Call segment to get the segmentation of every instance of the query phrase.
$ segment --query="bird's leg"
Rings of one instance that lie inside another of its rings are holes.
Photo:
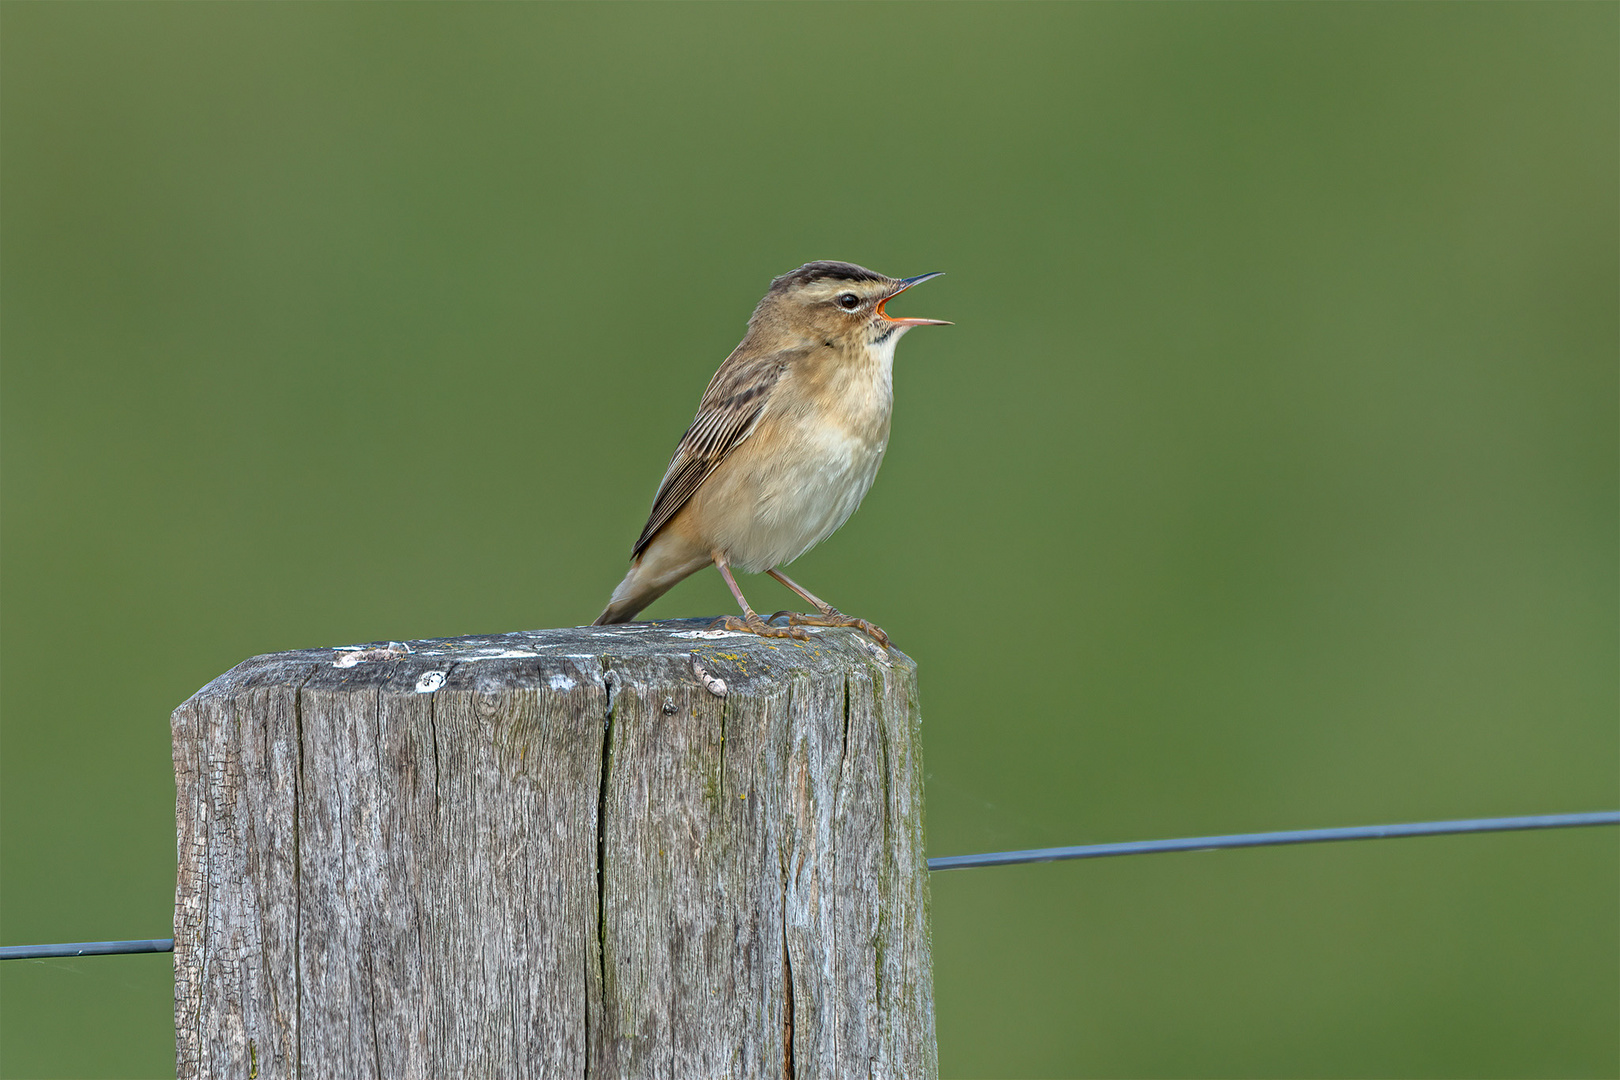
[[[890,645],[888,636],[883,630],[867,620],[844,615],[835,608],[800,586],[774,567],[766,572],[771,576],[810,603],[820,612],[818,617],[790,612],[778,612],[771,617],[771,621],[786,613],[790,627],[806,625],[856,628],[866,633],[886,648]]]
[[[805,631],[792,626],[782,628],[770,626],[751,608],[731,572],[727,561],[722,553],[717,551],[713,553],[714,563],[745,615],[741,620],[734,616],[727,616],[715,621],[712,627],[722,627],[729,630],[751,632],[764,637],[788,637],[800,640],[809,640],[809,634]]]

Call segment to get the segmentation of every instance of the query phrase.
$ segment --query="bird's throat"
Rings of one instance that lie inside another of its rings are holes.
[[[868,362],[875,369],[881,372],[882,382],[888,383],[891,376],[894,354],[899,340],[909,328],[902,325],[882,327],[877,336],[868,341],[866,351]]]

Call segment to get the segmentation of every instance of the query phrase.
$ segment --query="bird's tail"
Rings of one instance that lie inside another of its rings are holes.
[[[684,578],[710,564],[712,557],[687,551],[676,552],[667,549],[675,545],[661,545],[657,539],[633,561],[625,577],[615,589],[608,605],[592,625],[611,625],[629,622],[640,612]]]
[[[608,605],[592,624],[598,626],[620,624],[632,621],[637,614],[661,595],[668,589],[650,593],[642,593],[626,587],[631,585],[634,569],[616,589]]]

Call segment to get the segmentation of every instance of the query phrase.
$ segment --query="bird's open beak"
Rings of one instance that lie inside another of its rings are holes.
[[[885,306],[889,300],[917,284],[936,277],[941,276],[942,272],[935,272],[902,279],[896,289],[877,304],[876,314],[890,323],[903,326],[942,325],[952,325],[949,321],[923,318],[894,318],[886,314]]]

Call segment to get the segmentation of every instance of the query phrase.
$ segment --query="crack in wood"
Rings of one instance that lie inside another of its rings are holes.
[[[292,694],[296,748],[296,769],[292,791],[292,820],[294,924],[292,955],[294,974],[294,1007],[295,1077],[303,1077],[303,1037],[304,1031],[302,975],[303,971],[302,942],[303,908],[302,883],[302,790],[305,772],[305,759],[302,696],[304,688],[319,669],[311,668],[298,683]]]
[[[605,1015],[608,1003],[607,919],[606,868],[607,816],[613,752],[613,738],[620,677],[608,665],[608,659],[604,656],[602,681],[605,689],[605,702],[596,816],[596,851],[597,952],[599,1005]],[[586,1076],[592,1075],[593,1055],[599,1051],[591,1039],[590,1023],[589,979],[586,983],[585,1035],[586,1041]],[[603,1039],[605,1032],[596,1036],[599,1041]]]
[[[795,1022],[792,966],[788,940],[786,895],[784,891],[782,936],[783,992],[783,1018],[784,1080],[794,1080],[795,1073],[794,1052],[794,1026]]]

